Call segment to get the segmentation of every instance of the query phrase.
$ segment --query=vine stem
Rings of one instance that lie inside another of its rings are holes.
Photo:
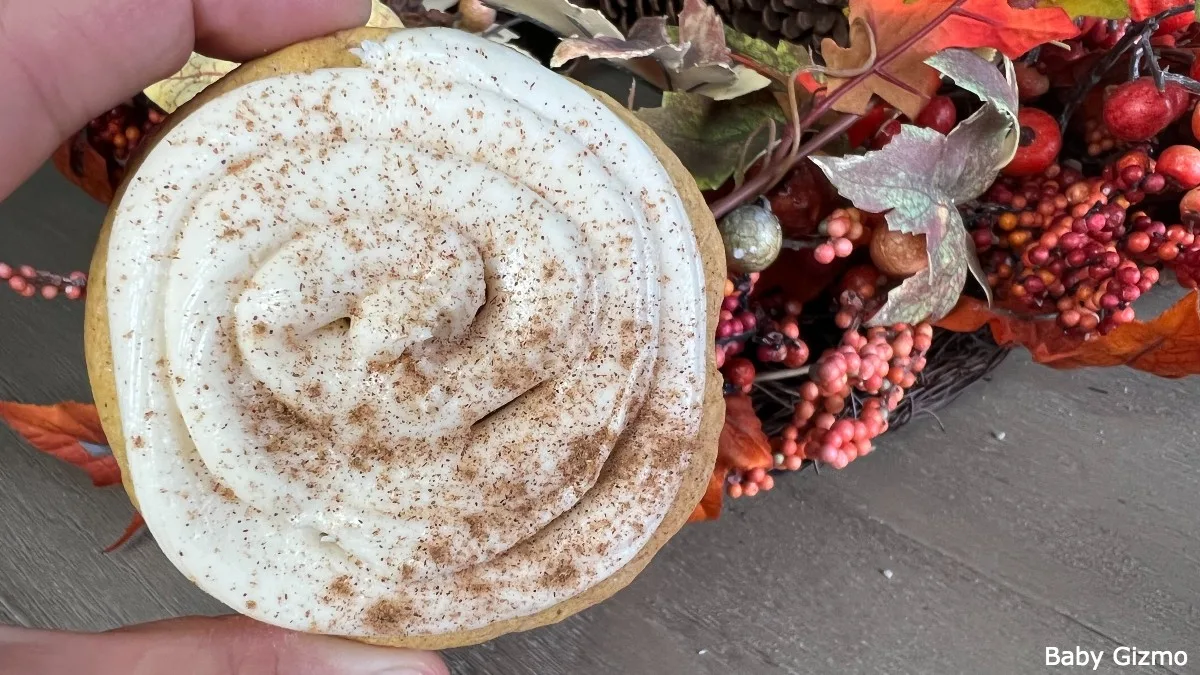
[[[782,157],[775,167],[766,167],[757,174],[711,205],[715,217],[720,218],[741,204],[771,189],[798,163],[852,126],[862,116],[852,114],[844,115],[836,122],[817,133],[807,142]],[[871,68],[853,77],[815,104],[803,118],[790,125],[796,139],[830,111],[840,98],[869,79],[911,48],[951,16],[958,13],[967,0],[955,0],[928,23],[884,54],[877,56]],[[794,88],[795,72],[789,78],[789,88]]]
[[[850,114],[841,116],[838,121],[817,133],[807,142],[799,146],[795,153],[789,153],[773,166],[766,166],[753,177],[744,181],[741,185],[711,205],[711,209],[715,217],[719,219],[735,208],[772,188],[797,163],[825,145],[852,126],[862,116]]]
[[[1060,128],[1065,129],[1075,111],[1082,102],[1087,93],[1097,85],[1122,57],[1137,45],[1143,45],[1146,52],[1145,57],[1157,66],[1157,58],[1153,49],[1149,44],[1149,37],[1158,26],[1161,21],[1195,9],[1193,5],[1189,4],[1170,9],[1127,27],[1125,35],[1099,60],[1086,77],[1082,78],[1070,94],[1058,120]]]
[[[811,366],[803,366],[798,368],[792,369],[771,371],[757,375],[754,379],[754,383],[759,383],[792,378],[809,374]]]

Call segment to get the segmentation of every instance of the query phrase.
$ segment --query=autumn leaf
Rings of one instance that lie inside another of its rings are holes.
[[[784,120],[783,113],[772,97],[762,92],[742,97],[734,101],[717,101],[696,94],[665,92],[661,107],[639,109],[635,114],[652,128],[668,147],[678,156],[702,190],[717,189],[729,179],[743,160],[748,163],[760,154],[767,144],[769,135],[764,128],[769,119],[781,124]]]
[[[45,406],[0,401],[0,418],[35,448],[85,470],[98,488],[119,483],[121,479],[118,466],[108,446],[95,406],[91,404],[68,402]]]
[[[680,42],[690,45],[685,58],[690,66],[717,65],[728,65],[730,61],[730,51],[725,40],[725,26],[715,9],[701,0],[684,0],[683,7],[679,14],[678,21]]]
[[[1130,17],[1130,3],[1125,0],[1042,0],[1037,6],[1044,8],[1058,7],[1066,11],[1071,18],[1084,17],[1095,17],[1109,19],[1122,19]]]
[[[1142,21],[1172,8],[1194,5],[1195,3],[1191,0],[1129,0],[1130,18],[1134,21]]]
[[[763,433],[761,421],[754,410],[750,396],[743,394],[733,394],[725,397],[726,409],[725,421],[720,437],[717,463],[737,470],[746,471],[756,468],[770,469],[773,465],[773,458],[768,437]]]
[[[856,206],[868,212],[883,213],[890,230],[925,235],[929,268],[906,279],[888,294],[887,303],[872,317],[871,324],[914,323],[943,316],[955,306],[969,270],[987,292],[991,292],[956,205],[973,199],[986,190],[1004,164],[1017,128],[1016,115],[1017,99],[1010,68],[1005,73],[967,49],[951,49],[928,59],[961,87],[985,100],[983,107],[945,136],[933,130],[902,124],[901,133],[882,149],[857,156],[812,158],[839,191]]]
[[[785,82],[788,76],[799,68],[810,65],[811,61],[807,52],[801,47],[782,39],[774,47],[764,41],[726,27],[725,32],[725,41],[731,51],[741,55],[778,75],[778,79]]]
[[[144,90],[146,96],[166,113],[171,114],[206,88],[236,68],[240,64],[193,53],[183,67],[179,71],[165,79],[151,85]]]
[[[372,0],[371,13],[366,24],[367,27],[386,28],[401,28],[405,27],[403,23],[395,12],[381,0]]]
[[[570,38],[562,40],[553,53],[550,66],[556,68],[576,58],[613,59],[621,60],[653,56],[668,69],[673,68],[677,70],[682,67],[684,54],[688,51],[688,46],[673,44],[667,30],[666,17],[646,17],[637,21],[631,28],[627,38],[603,36],[588,38]]]
[[[740,97],[768,86],[771,80],[752,69],[733,62],[726,40],[726,28],[713,8],[701,0],[685,0],[679,15],[679,27],[668,28],[664,17],[642,17],[633,25],[627,38],[605,34],[592,36],[569,37],[561,41],[551,58],[550,65],[556,68],[576,58],[595,58],[625,61],[641,58],[653,58],[665,71],[673,91],[703,95],[718,100],[727,100]]]
[[[600,10],[580,8],[567,0],[484,0],[484,4],[498,10],[525,18],[563,37],[581,37],[588,38],[600,36],[623,39],[624,37],[618,28],[607,19]]]
[[[1177,378],[1200,374],[1200,293],[1192,291],[1158,316],[1149,322],[1136,321],[1119,326],[1108,334],[1087,340],[1067,335],[1053,319],[1032,319],[992,309],[975,298],[963,298],[958,307],[937,324],[941,327],[960,332],[970,332],[988,325],[999,344],[1026,347],[1035,362],[1057,369],[1073,369],[1085,367],[1109,367],[1123,365],[1162,377]]]
[[[715,518],[719,514],[725,479],[730,470],[747,471],[757,468],[768,469],[773,468],[774,462],[769,440],[762,428],[761,421],[756,414],[750,397],[744,394],[734,394],[725,396],[726,410],[724,424],[720,433],[716,465],[706,493],[688,522]]]
[[[949,78],[959,87],[974,94],[985,104],[953,130],[948,139],[947,155],[963,162],[956,184],[950,191],[950,199],[960,204],[975,198],[984,192],[993,182],[997,174],[1015,155],[1019,139],[1018,106],[1019,100],[1015,72],[1011,61],[1003,58],[1004,74],[989,61],[966,49],[946,49],[928,58],[925,62]]]
[[[1015,10],[1006,2],[995,0],[924,0],[920,2],[901,0],[850,0],[850,45],[844,48],[828,37],[822,42],[822,53],[830,70],[847,72],[845,76],[829,76],[828,84],[831,92],[858,82],[835,103],[834,108],[842,112],[865,114],[875,93],[914,120],[938,84],[937,73],[924,62],[926,58],[945,48],[994,48],[1011,58],[1016,58],[1039,44],[1074,37],[1080,31],[1061,8]],[[878,62],[874,72],[859,81],[854,73],[870,66],[872,37]]]
[[[688,519],[688,523],[718,519],[722,506],[726,473],[724,469],[714,470],[710,477],[709,483],[703,496]]]
[[[855,77],[830,75],[827,80],[827,87],[831,93],[847,86],[854,87],[842,94],[833,107],[838,111],[863,115],[869,110],[872,97],[877,95],[912,119],[916,118],[937,89],[940,83],[937,73],[923,62],[933,52],[913,47],[900,53],[885,66],[877,66],[878,71],[854,86]],[[853,73],[869,67],[872,52],[871,41],[876,43],[875,51],[881,53],[899,46],[904,37],[890,32],[893,27],[873,21],[869,7],[851,18],[849,47],[843,48],[830,38],[824,38],[821,51],[828,68],[835,72]],[[881,37],[880,30],[890,31]]]

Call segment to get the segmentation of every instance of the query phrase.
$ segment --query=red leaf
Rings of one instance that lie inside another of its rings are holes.
[[[1033,320],[1015,315],[999,314],[974,298],[964,298],[952,313],[937,324],[941,327],[961,332],[972,331],[988,324],[999,344],[1026,346],[1036,362],[1058,369],[1071,369],[1085,367],[1108,367],[1122,365],[1163,377],[1176,378],[1200,374],[1200,293],[1193,291],[1153,320],[1147,322],[1137,321],[1118,327],[1107,335],[1085,341],[1065,335],[1052,319]]]
[[[87,472],[96,486],[100,487],[120,483],[121,479],[118,466],[109,449],[95,405],[70,402],[47,406],[0,402],[0,417],[30,444],[39,450],[81,468]]]
[[[933,52],[952,47],[974,48],[983,47],[995,48],[1014,60],[1040,44],[1072,38],[1079,34],[1079,29],[1064,9],[1057,7],[1026,9],[1015,9],[1005,0],[966,0],[957,13],[935,28],[921,45]],[[871,4],[902,4],[905,0],[870,0]],[[919,3],[946,6],[952,3],[946,2]]]
[[[1190,0],[1129,0],[1128,4],[1130,9],[1130,17],[1134,22],[1139,22],[1170,9],[1181,6],[1195,4]]]
[[[727,469],[719,468],[711,474],[709,484],[703,497],[692,513],[687,522],[697,522],[718,519],[721,510]]]
[[[730,470],[748,471],[755,468],[770,469],[774,463],[769,440],[763,431],[761,421],[756,414],[749,396],[742,394],[725,396],[726,412],[724,424],[720,435],[717,461],[705,494],[688,521],[692,522],[717,518],[721,509],[725,480]]]
[[[1011,58],[1016,58],[1038,45],[1054,40],[1061,40],[1077,36],[1080,31],[1062,8],[1015,9],[1003,0],[850,0],[851,40],[849,48],[844,49],[828,38],[822,44],[822,53],[830,68],[852,71],[867,64],[871,52],[869,40],[860,19],[870,24],[875,39],[877,56],[883,58],[900,48],[899,54],[841,98],[835,106],[838,111],[863,114],[868,111],[872,94],[876,94],[914,119],[938,85],[938,74],[923,61],[936,52],[949,47],[989,47],[997,49]],[[830,92],[848,84],[853,78],[830,77]],[[914,39],[915,43],[904,48],[905,43]]]
[[[726,410],[725,422],[720,435],[717,464],[743,471],[747,471],[756,468],[770,469],[773,465],[773,458],[769,440],[762,430],[762,425],[754,410],[749,396],[742,394],[725,396]]]
[[[120,538],[103,550],[104,553],[110,553],[118,549],[127,543],[145,527],[145,522],[140,512],[135,512],[129,523]]]

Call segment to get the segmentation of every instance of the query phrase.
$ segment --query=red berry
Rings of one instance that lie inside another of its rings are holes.
[[[750,360],[740,357],[736,357],[729,360],[725,366],[724,373],[729,382],[736,387],[741,388],[752,385],[756,372],[754,365]]]
[[[59,291],[58,287],[51,285],[45,285],[40,288],[40,292],[43,298],[49,300],[53,299],[58,296]]]
[[[1186,223],[1194,224],[1200,221],[1200,188],[1193,188],[1184,194],[1179,204],[1180,213],[1183,220]]]
[[[1062,136],[1057,122],[1050,114],[1035,108],[1023,107],[1019,109],[1020,138],[1016,155],[1002,171],[1007,176],[1032,176],[1043,172],[1054,163],[1062,146]]]
[[[787,353],[783,362],[786,367],[791,368],[797,368],[801,366],[807,361],[809,354],[808,348],[802,341],[796,346],[788,348]]]
[[[14,271],[13,268],[9,265],[5,263],[0,263],[0,280],[6,280],[13,276]]]
[[[28,283],[25,277],[18,275],[13,275],[8,281],[11,289],[16,292],[22,293],[28,285]]]
[[[1110,133],[1117,139],[1127,141],[1141,141],[1148,140],[1157,134],[1184,112],[1187,93],[1180,85],[1168,83],[1164,92],[1159,92],[1152,78],[1143,77],[1137,80],[1118,85],[1109,96],[1103,105],[1103,119]]]
[[[880,128],[895,112],[892,107],[880,104],[873,107],[847,130],[847,136],[851,147],[859,147],[876,135]]]
[[[37,274],[36,269],[29,265],[21,265],[18,269],[20,275],[28,279],[33,279]]]
[[[818,225],[827,193],[829,184],[815,164],[809,161],[803,161],[790,172],[781,185],[768,195],[772,211],[779,220],[785,234],[790,237],[802,236],[812,234]]]
[[[1189,189],[1200,186],[1200,150],[1190,145],[1174,145],[1165,149],[1160,153],[1157,163],[1157,171],[1172,179],[1184,189]]]
[[[822,243],[814,249],[813,254],[816,261],[822,265],[831,263],[837,257],[835,248],[828,243]]]
[[[894,136],[898,135],[901,131],[901,123],[897,120],[893,119],[882,125],[876,134],[872,137],[868,143],[868,147],[872,149],[880,149],[887,145]]]
[[[915,120],[916,125],[937,131],[946,136],[954,127],[957,121],[957,113],[953,101],[948,96],[938,95],[931,99]]]
[[[1049,78],[1034,66],[1018,62],[1014,65],[1020,100],[1024,101],[1039,97],[1046,93],[1050,86]]]
[[[78,286],[70,285],[65,288],[64,293],[67,298],[71,300],[79,300],[83,295],[83,289]]]

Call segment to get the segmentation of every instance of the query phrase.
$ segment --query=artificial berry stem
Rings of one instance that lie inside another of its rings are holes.
[[[56,299],[60,294],[71,300],[77,300],[83,298],[86,291],[87,275],[79,270],[66,275],[62,275],[36,269],[28,265],[13,266],[0,261],[0,280],[6,281],[8,286],[15,292],[25,297],[33,297],[37,295],[48,300]]]
[[[754,379],[755,383],[774,381],[799,377],[806,375],[810,372],[811,366],[806,366],[797,368],[771,371],[764,373],[757,374]]]

